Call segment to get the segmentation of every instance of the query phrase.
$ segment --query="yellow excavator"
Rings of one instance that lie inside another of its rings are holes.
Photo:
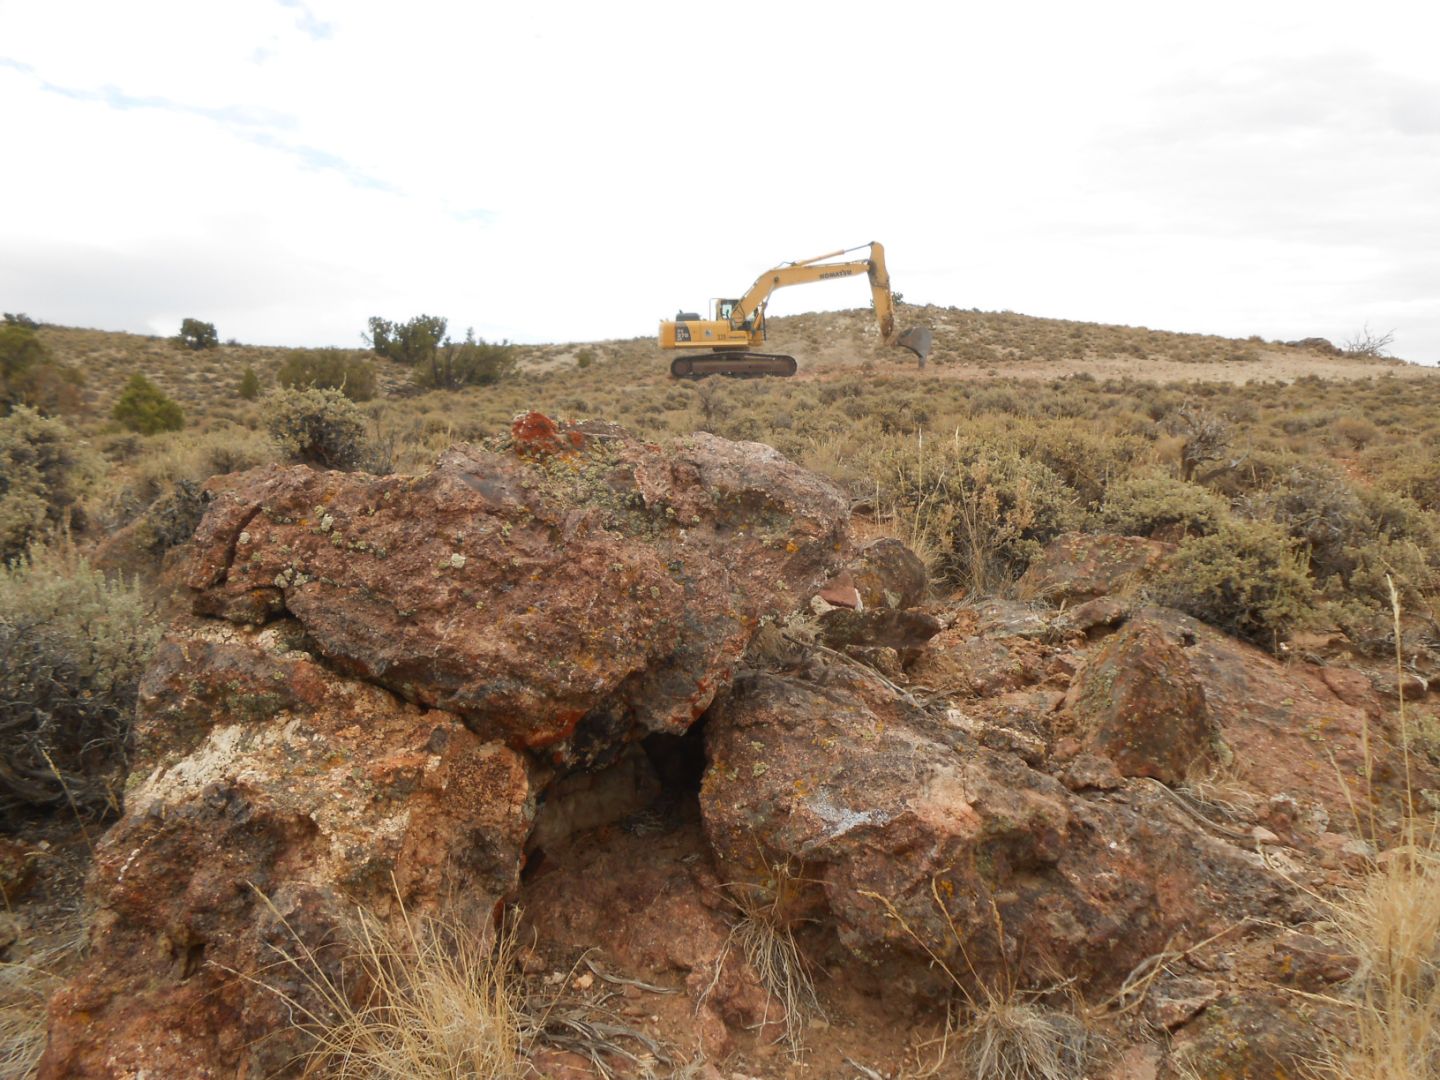
[[[671,374],[679,378],[701,378],[710,375],[746,377],[795,375],[798,366],[793,356],[755,351],[766,339],[765,309],[772,291],[787,286],[868,274],[875,313],[884,343],[913,351],[923,368],[932,344],[932,331],[927,327],[918,327],[896,334],[894,304],[881,243],[873,242],[800,261],[781,264],[761,275],[741,299],[715,299],[711,319],[702,319],[698,313],[678,312],[675,319],[660,322],[659,343],[662,349],[683,351],[671,364]],[[868,246],[869,258],[841,259]]]

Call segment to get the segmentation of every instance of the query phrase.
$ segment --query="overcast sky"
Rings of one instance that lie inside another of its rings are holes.
[[[894,285],[910,301],[1239,336],[1347,338],[1362,330],[1395,331],[1395,355],[1440,363],[1440,5],[1430,2],[984,3],[609,3],[320,0],[0,0],[0,307],[52,322],[171,335],[186,315],[215,322],[222,337],[260,344],[358,345],[367,316],[447,315],[453,330],[530,343],[653,334],[657,319],[742,290],[767,266],[873,240],[885,243]],[[778,292],[771,314],[865,305],[864,283],[850,280]]]

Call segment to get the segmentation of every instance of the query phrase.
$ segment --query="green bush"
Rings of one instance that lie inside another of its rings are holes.
[[[129,430],[147,435],[180,430],[184,427],[184,415],[179,405],[142,374],[137,373],[132,376],[122,392],[112,412],[112,417]]]
[[[238,396],[247,401],[253,401],[258,398],[260,390],[260,380],[252,367],[247,366],[244,370],[237,388]]]
[[[82,380],[75,370],[56,361],[31,327],[7,317],[6,323],[0,325],[0,416],[7,414],[16,406],[26,405],[48,413],[71,410],[78,405]]]
[[[375,353],[411,367],[431,360],[446,337],[447,318],[420,315],[402,323],[395,323],[379,317],[371,317],[368,322],[369,332],[366,336]]]
[[[1015,432],[1019,449],[1027,456],[1045,464],[1078,495],[1083,505],[1090,507],[1100,502],[1111,479],[1129,474],[1150,449],[1148,440],[1113,430],[1108,423],[1092,420],[1062,419],[1038,423],[1020,425]]]
[[[0,418],[0,565],[18,557],[31,545],[77,512],[76,501],[90,463],[78,448],[73,432],[59,420],[45,418],[26,406],[19,406],[8,416]]]
[[[1228,507],[1225,501],[1205,488],[1156,472],[1131,477],[1111,483],[1105,490],[1103,502],[1096,516],[1098,524],[1107,529],[1131,536],[1154,536],[1158,534],[1177,540],[1189,535],[1208,535],[1216,532],[1228,515]]]
[[[178,337],[179,343],[185,347],[196,351],[218,347],[219,343],[218,333],[214,324],[191,318],[184,318]]]
[[[1386,448],[1387,460],[1381,465],[1379,481],[1386,489],[1409,498],[1426,510],[1440,511],[1440,450],[1432,448],[1427,452],[1397,455],[1390,448]]]
[[[1188,538],[1167,562],[1149,594],[1156,602],[1181,610],[1232,635],[1273,651],[1296,629],[1308,624],[1315,616],[1318,599],[1305,569],[1305,557],[1280,525],[1258,521],[1228,521],[1213,535]]]
[[[39,329],[41,324],[36,320],[23,313],[11,313],[7,312],[3,314],[3,324],[16,326],[30,330],[34,330]]]
[[[473,330],[469,330],[464,341],[459,343],[446,342],[433,352],[428,360],[417,367],[414,378],[417,384],[428,389],[454,390],[465,386],[493,384],[514,371],[516,366],[514,351],[507,343],[491,344],[474,338]]]
[[[286,355],[276,376],[277,385],[288,388],[310,388],[339,390],[353,402],[370,401],[375,396],[376,378],[374,364],[361,354],[341,349],[315,349],[311,350],[293,350]]]
[[[1345,550],[1366,539],[1369,532],[1362,502],[1346,481],[1328,466],[1308,463],[1293,466],[1270,488],[1246,503],[1253,516],[1271,518],[1305,546],[1313,576],[1322,583],[1332,576],[1348,576],[1355,563]]]
[[[61,806],[71,800],[81,810],[116,810],[126,768],[129,735],[139,679],[161,632],[153,611],[136,586],[110,581],[68,549],[34,548],[29,557],[0,571],[0,688],[0,813]]]
[[[337,389],[276,390],[262,401],[268,431],[282,454],[293,461],[329,469],[354,470],[363,468],[373,460],[373,450],[367,442],[365,421],[358,408]]]
[[[227,424],[202,433],[169,434],[141,440],[136,436],[113,436],[111,440],[128,438],[137,444],[132,448],[111,446],[111,452],[122,455],[130,467],[124,470],[125,482],[106,485],[99,497],[89,502],[95,522],[109,530],[117,530],[140,518],[158,515],[178,522],[190,515],[187,505],[211,476],[253,468],[279,459],[275,447],[266,434]],[[167,525],[161,531],[172,538],[184,531]]]
[[[1076,495],[1048,466],[983,431],[966,437],[958,433],[952,438],[922,444],[919,440],[887,443],[868,464],[868,471],[879,480],[882,509],[888,509],[908,533],[911,545],[925,555],[942,577],[974,594],[986,594],[1018,576],[1051,538],[1078,526],[1083,519]]]

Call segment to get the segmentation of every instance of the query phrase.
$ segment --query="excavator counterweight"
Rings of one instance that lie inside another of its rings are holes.
[[[856,248],[844,249],[801,261],[781,264],[761,275],[742,298],[714,300],[711,318],[701,318],[698,313],[678,312],[676,318],[660,323],[659,344],[662,349],[682,351],[671,364],[672,375],[679,378],[700,378],[714,374],[736,377],[793,376],[798,368],[794,357],[755,351],[766,339],[765,309],[771,294],[777,288],[867,273],[878,325],[885,344],[903,347],[916,355],[923,368],[934,338],[929,327],[914,327],[896,335],[895,310],[882,244],[873,242]],[[842,259],[862,247],[869,247],[868,259]]]

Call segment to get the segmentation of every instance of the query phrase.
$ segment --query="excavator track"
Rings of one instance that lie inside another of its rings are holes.
[[[796,358],[788,355],[736,351],[708,353],[696,356],[682,355],[672,360],[671,373],[675,378],[698,379],[713,375],[741,378],[751,378],[772,376],[783,377],[793,376],[797,370]]]

